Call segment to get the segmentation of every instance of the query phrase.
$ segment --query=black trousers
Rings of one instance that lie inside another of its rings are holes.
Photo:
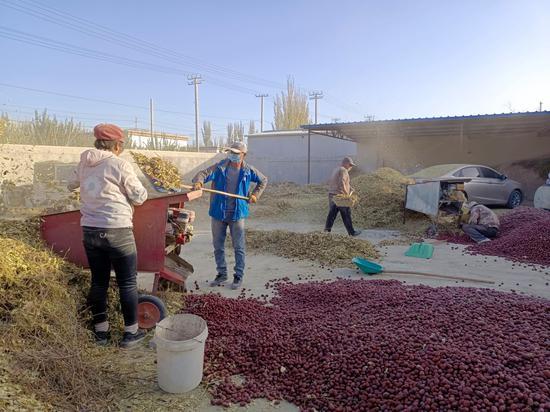
[[[336,218],[339,212],[341,214],[344,225],[349,235],[353,235],[355,232],[353,226],[350,207],[338,207],[329,197],[329,212],[327,216],[325,227],[325,231],[331,231]]]
[[[92,275],[91,286],[88,297],[88,303],[92,312],[94,324],[103,322],[107,320],[107,296],[110,280],[111,267],[115,271],[123,317],[125,326],[131,326],[137,323],[137,308],[138,302],[137,279],[137,251],[134,236],[131,228],[120,228],[112,229],[83,227],[84,245]]]

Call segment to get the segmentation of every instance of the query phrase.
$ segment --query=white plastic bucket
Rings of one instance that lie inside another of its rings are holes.
[[[197,387],[202,381],[205,344],[208,334],[208,328],[205,320],[197,315],[187,314],[180,314],[167,317],[157,324],[154,339],[157,355],[157,373],[159,387],[166,392],[173,393],[182,393],[190,391]]]

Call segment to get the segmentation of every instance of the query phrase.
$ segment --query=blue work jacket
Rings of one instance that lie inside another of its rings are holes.
[[[267,184],[267,178],[254,167],[243,161],[240,171],[236,194],[247,197],[249,197],[250,187],[250,183],[257,183],[252,194],[259,198]],[[212,189],[223,191],[227,191],[227,170],[230,162],[226,159],[198,173],[193,180],[194,183],[199,182],[204,184],[212,181]],[[218,220],[227,220],[227,196],[212,193],[211,196],[209,215]],[[249,214],[249,206],[248,201],[241,199],[236,199],[235,210],[231,220],[235,221],[240,219],[247,218]]]

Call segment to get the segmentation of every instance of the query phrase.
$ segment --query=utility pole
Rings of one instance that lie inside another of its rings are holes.
[[[542,112],[543,111],[542,106],[543,106],[543,102],[541,100],[539,103],[539,111]]]
[[[314,100],[315,102],[315,124],[319,123],[318,122],[318,100],[323,98],[323,92],[321,91],[314,91],[310,93],[309,92],[309,96],[310,100]]]
[[[202,79],[199,74],[189,75],[188,78],[189,82],[187,83],[190,85],[194,85],[195,109],[195,133],[196,145],[197,153],[200,149],[199,134],[199,104],[198,89],[198,85],[202,83]]]
[[[261,113],[260,128],[260,132],[263,132],[264,116],[264,98],[269,96],[267,95],[269,94],[256,94],[255,96],[260,98],[261,105],[260,103],[261,108],[260,109]]]
[[[153,99],[151,97],[150,99],[150,131],[151,141],[153,141],[154,135],[153,127],[154,121],[153,103]]]

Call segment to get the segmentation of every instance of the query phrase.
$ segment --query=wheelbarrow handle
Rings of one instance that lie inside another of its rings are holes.
[[[239,195],[221,191],[218,190],[205,188],[201,188],[202,191],[212,193],[218,194],[226,196],[244,200],[249,201],[250,199],[251,198]],[[186,189],[193,189],[193,186],[187,185],[183,185],[183,184],[180,186]]]

